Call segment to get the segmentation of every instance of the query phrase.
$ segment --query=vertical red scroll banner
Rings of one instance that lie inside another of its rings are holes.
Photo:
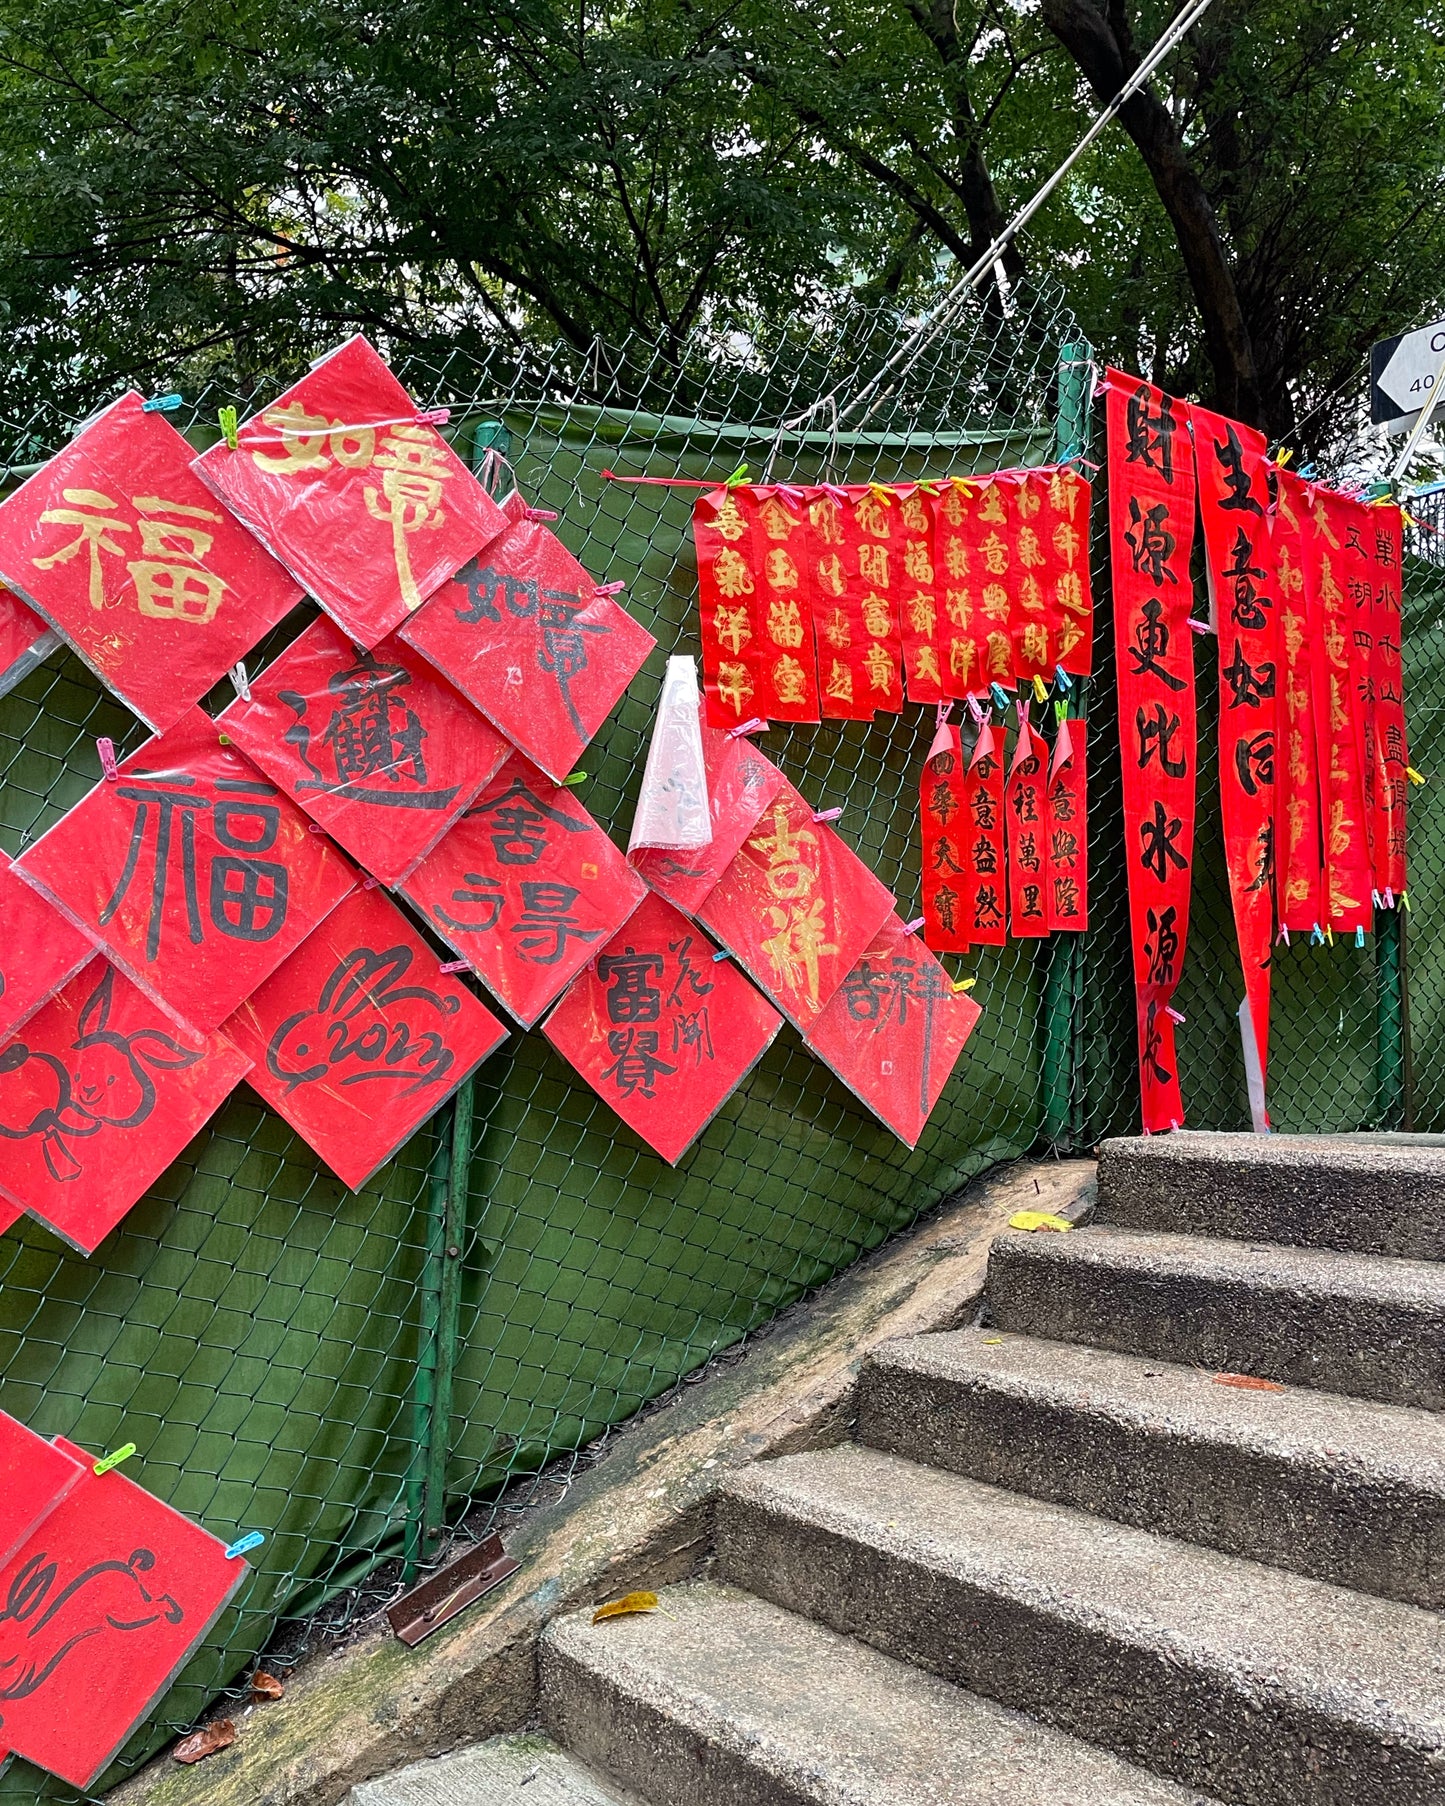
[[[1006,842],[1010,932],[1015,939],[1041,937],[1048,933],[1050,878],[1048,855],[1047,743],[1031,732],[1021,703],[1021,724],[1005,791]]]
[[[1092,496],[1091,486],[1071,465],[1062,465],[1047,473],[1047,546],[1051,560],[1047,582],[1052,593],[1053,625],[1052,659],[1065,671],[1075,675],[1089,675],[1092,669],[1093,613],[1089,558],[1089,539]]]
[[[1372,557],[1376,568],[1373,603],[1374,631],[1371,669],[1372,715],[1371,755],[1374,775],[1374,827],[1372,842],[1374,888],[1391,902],[1407,887],[1406,828],[1408,749],[1403,700],[1403,675],[1401,645],[1401,575],[1402,519],[1399,507],[1383,503],[1371,509],[1374,520]]]
[[[1312,612],[1304,541],[1309,501],[1307,487],[1295,473],[1283,469],[1277,473],[1277,504],[1271,527],[1279,606],[1279,650],[1275,774],[1275,849],[1280,923],[1288,932],[1307,932],[1324,920],[1319,774],[1316,744],[1314,685],[1311,674]]]
[[[976,945],[1004,945],[1006,938],[1006,889],[1004,815],[1003,730],[984,719],[962,787],[963,808],[957,842],[963,871],[958,880],[962,890],[964,918],[968,941]]]
[[[1147,1133],[1168,1129],[1184,1122],[1171,1008],[1186,949],[1195,815],[1196,745],[1194,668],[1188,621],[1192,599],[1189,569],[1194,520],[1194,465],[1174,400],[1140,379],[1110,370],[1106,378],[1110,521],[1126,859],[1137,1010],[1143,1125]]]
[[[1087,766],[1086,756],[1087,728],[1083,720],[1062,721],[1051,764],[1047,790],[1048,808],[1049,931],[1081,931],[1088,927]]]
[[[716,489],[699,497],[694,506],[693,527],[698,560],[705,692],[709,725],[725,729],[757,715],[769,720],[816,722],[819,718],[810,585],[805,548],[806,525],[800,510],[775,492],[738,487]]]
[[[1209,578],[1215,601],[1219,670],[1219,769],[1226,866],[1246,996],[1261,1076],[1267,1076],[1270,967],[1277,911],[1275,778],[1281,632],[1278,548],[1271,532],[1272,476],[1264,434],[1197,407],[1189,410]]]
[[[937,630],[944,697],[960,700],[970,694],[982,694],[987,688],[987,636],[982,626],[980,560],[976,520],[977,496],[974,488],[959,478],[944,483],[933,500],[935,577],[939,612]],[[1001,650],[1009,654],[1006,640]]]
[[[918,488],[899,496],[897,528],[901,561],[899,597],[904,668],[908,699],[921,703],[941,701],[945,695],[941,657],[942,643],[937,575],[934,497]]]
[[[844,518],[848,497],[843,489],[825,485],[810,496],[807,506],[807,559],[815,600],[814,614],[821,711],[824,719],[872,719],[875,710],[874,693],[862,661],[866,647],[857,593],[850,594],[848,574],[844,562]]]
[[[984,661],[981,689],[994,682],[1011,689],[1015,682],[1016,647],[1012,630],[1015,611],[1011,592],[1017,579],[1015,538],[1017,482],[1003,475],[986,478],[978,485],[973,514],[977,569],[978,635],[982,645]]]
[[[1353,611],[1348,592],[1352,554],[1347,545],[1351,532],[1358,533],[1359,506],[1334,493],[1315,488],[1305,535],[1307,592],[1313,605],[1312,668],[1323,837],[1324,887],[1322,926],[1339,933],[1372,928],[1371,881],[1361,754],[1364,737],[1356,735],[1353,645]]]
[[[958,727],[947,724],[939,729],[923,769],[920,790],[920,814],[922,834],[921,888],[925,944],[935,951],[965,952],[969,945],[969,928],[963,882],[969,874],[967,840],[970,827],[964,794],[967,783]]]
[[[862,681],[869,709],[900,712],[903,699],[900,669],[902,649],[900,609],[906,586],[907,533],[896,494],[878,485],[849,486],[841,517],[841,564],[845,590],[844,599],[853,634],[855,681]]]

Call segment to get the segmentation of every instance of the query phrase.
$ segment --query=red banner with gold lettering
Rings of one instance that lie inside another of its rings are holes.
[[[899,496],[897,528],[901,561],[899,603],[905,680],[909,700],[920,703],[937,702],[944,698],[939,605],[936,563],[934,497],[923,490],[916,488]]]
[[[1195,502],[1194,463],[1176,403],[1151,385],[1111,369],[1106,376],[1110,524],[1126,859],[1136,995],[1143,1124],[1146,1132],[1165,1130],[1183,1123],[1171,1003],[1186,950],[1195,813],[1196,757],[1195,686],[1189,619],[1192,600],[1190,564]]]
[[[868,709],[900,712],[903,700],[901,673],[901,607],[907,584],[907,537],[897,496],[881,485],[849,485],[841,512],[842,542],[839,555],[845,588],[841,600],[849,619],[856,684],[861,684]]]
[[[939,614],[937,629],[943,692],[947,698],[960,700],[971,694],[981,694],[988,688],[989,641],[981,610],[976,488],[961,479],[951,479],[942,485],[933,503],[935,575]],[[997,681],[1007,682],[1012,658],[1006,634],[999,639],[998,654],[1004,673]]]
[[[1275,852],[1278,865],[1279,924],[1290,932],[1308,932],[1324,920],[1322,846],[1314,687],[1311,671],[1312,622],[1319,612],[1310,597],[1304,541],[1309,505],[1308,486],[1291,470],[1277,472],[1277,504],[1271,527],[1280,616],[1275,782]]]
[[[1374,887],[1388,908],[1407,887],[1406,846],[1406,811],[1409,759],[1404,711],[1401,642],[1401,574],[1402,520],[1399,506],[1387,503],[1373,507],[1374,531],[1372,555],[1375,566],[1371,675],[1374,832],[1372,838]]]

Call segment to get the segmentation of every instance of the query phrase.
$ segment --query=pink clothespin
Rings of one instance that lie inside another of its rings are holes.
[[[104,779],[114,783],[118,778],[118,769],[113,739],[101,736],[96,742]]]
[[[1286,947],[1290,946],[1290,937],[1288,927],[1281,924],[1276,944],[1283,943]]]
[[[769,725],[767,719],[756,717],[727,730],[729,738],[738,738],[766,731]]]
[[[616,580],[594,586],[594,593],[598,598],[614,596],[626,589],[626,580]]]
[[[415,423],[436,426],[440,426],[448,423],[450,419],[450,409],[446,407],[439,407],[431,409],[418,410],[415,415]]]
[[[1202,622],[1191,617],[1187,621],[1188,628],[1196,634],[1207,634],[1214,630],[1207,621]]]
[[[915,935],[925,924],[926,918],[921,916],[904,924],[902,932],[906,935]]]
[[[812,817],[813,823],[822,823],[834,821],[841,817],[843,810],[840,805],[823,811],[813,813]]]
[[[1171,1020],[1177,1024],[1184,1024],[1186,1020],[1185,1016],[1176,1010],[1171,1006],[1166,1006],[1166,1013]]]
[[[524,517],[530,521],[549,521],[558,519],[557,511],[527,506],[524,511]]]
[[[465,958],[441,963],[438,970],[445,974],[453,974],[468,969],[469,963]]]

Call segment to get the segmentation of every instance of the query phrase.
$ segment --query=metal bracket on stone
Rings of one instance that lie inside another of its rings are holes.
[[[520,1569],[520,1562],[505,1553],[500,1536],[494,1533],[388,1607],[386,1615],[397,1638],[411,1648]]]

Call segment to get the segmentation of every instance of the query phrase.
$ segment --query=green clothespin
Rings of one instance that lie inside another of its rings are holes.
[[[586,770],[576,770],[563,780],[564,787],[575,787],[585,782],[588,776]]]
[[[229,449],[235,452],[238,448],[238,423],[237,412],[234,407],[223,407],[218,412],[218,420],[221,432]]]
[[[725,487],[730,488],[739,486],[746,481],[748,467],[745,462],[737,468],[725,481]]]
[[[98,1476],[107,1473],[135,1454],[137,1445],[132,1442],[125,1444],[110,1454],[97,1461],[93,1467],[93,1472]]]

